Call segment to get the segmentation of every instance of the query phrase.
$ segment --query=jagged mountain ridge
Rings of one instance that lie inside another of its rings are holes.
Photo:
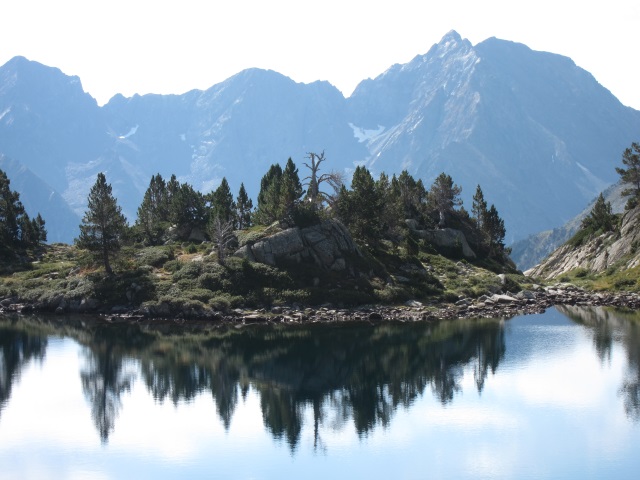
[[[284,163],[290,155],[303,171],[302,163],[307,152],[326,150],[327,167],[350,172],[356,164],[365,164],[375,172],[398,173],[405,168],[429,185],[442,170],[448,173],[461,185],[467,209],[476,184],[481,184],[489,203],[495,203],[507,226],[508,241],[560,225],[580,211],[604,187],[615,180],[614,165],[640,128],[640,112],[623,106],[590,75],[564,56],[532,51],[525,46],[492,38],[474,46],[452,31],[426,53],[403,65],[395,65],[377,78],[363,81],[348,99],[326,81],[303,85],[272,71],[250,68],[205,91],[194,90],[181,95],[116,96],[102,108],[84,91],[78,78],[18,57],[0,67],[0,151],[22,163],[60,192],[78,216],[84,211],[87,193],[98,171],[104,171],[128,217],[132,221],[151,176],[158,172],[167,177],[172,173],[207,193],[225,176],[236,193],[242,180],[255,199],[261,177],[272,163]]]
[[[431,180],[442,171],[449,173],[463,188],[463,196],[468,206],[477,183],[481,184],[487,198],[504,214],[510,241],[565,222],[576,214],[596,195],[617,178],[614,169],[622,152],[638,132],[639,112],[622,105],[587,72],[579,68],[568,58],[544,52],[535,52],[523,45],[492,38],[474,46],[452,31],[425,55],[417,57],[408,64],[394,66],[376,79],[363,82],[348,100],[357,112],[365,112],[357,119],[369,128],[378,128],[381,132],[367,139],[372,155],[369,165],[377,171],[393,171],[401,166],[417,177]],[[392,92],[402,92],[401,101]],[[405,109],[399,113],[398,103]]]

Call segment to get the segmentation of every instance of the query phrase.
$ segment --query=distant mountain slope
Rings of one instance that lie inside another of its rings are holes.
[[[533,267],[539,263],[559,247],[571,238],[579,229],[582,221],[591,211],[595,203],[595,198],[587,207],[575,217],[560,227],[538,233],[530,236],[511,245],[512,250],[511,257],[519,269],[524,271]],[[621,193],[625,187],[620,183],[616,183],[606,189],[603,193],[605,200],[611,204],[613,213],[623,213],[627,198],[623,197]]]
[[[11,183],[11,190],[20,192],[20,200],[30,217],[34,218],[39,212],[46,221],[45,226],[49,243],[60,242],[71,243],[79,232],[80,217],[73,212],[63,198],[49,185],[25,166],[14,160],[0,154],[0,169],[6,173]]]
[[[405,169],[428,185],[444,170],[462,187],[467,210],[477,183],[481,185],[489,203],[494,203],[506,223],[508,243],[561,224],[574,217],[597,193],[616,180],[614,168],[622,152],[640,132],[640,112],[625,107],[590,75],[564,56],[532,51],[526,46],[493,38],[474,46],[452,31],[426,53],[403,65],[395,65],[376,78],[363,81],[348,99],[326,81],[303,85],[270,70],[248,69],[204,91],[196,90],[180,95],[116,96],[102,108],[84,91],[78,78],[64,75],[61,71],[17,56],[0,68],[0,151],[24,165],[62,195],[76,215],[83,215],[88,191],[99,171],[104,171],[126,215],[132,222],[152,174],[160,173],[167,178],[173,173],[206,193],[216,187],[224,175],[236,195],[242,181],[255,200],[261,178],[271,164],[293,158],[304,176],[303,160],[308,152],[326,151],[326,168],[350,172],[358,164],[366,164],[376,175],[382,171],[392,174]],[[51,227],[58,220],[46,219]]]

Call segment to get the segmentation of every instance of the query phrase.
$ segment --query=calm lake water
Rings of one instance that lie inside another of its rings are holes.
[[[563,306],[543,314],[504,320],[451,321],[438,324],[401,324],[265,327],[203,331],[165,327],[161,330],[134,325],[104,326],[78,318],[38,317],[0,317],[0,479],[239,478],[386,478],[640,478],[640,321],[637,314]]]

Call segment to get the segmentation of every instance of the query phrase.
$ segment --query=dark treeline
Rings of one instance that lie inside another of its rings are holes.
[[[203,195],[189,184],[179,182],[174,174],[167,182],[159,173],[152,177],[132,227],[118,226],[119,240],[107,244],[101,231],[112,233],[120,213],[102,173],[89,195],[89,208],[81,226],[83,233],[78,243],[102,258],[108,271],[108,254],[117,251],[122,242],[158,245],[173,241],[212,241],[217,247],[220,262],[233,242],[233,231],[247,229],[255,225],[267,226],[277,222],[282,228],[313,225],[328,217],[339,218],[361,245],[373,249],[379,248],[386,242],[405,248],[410,254],[418,248],[408,225],[423,229],[452,228],[461,230],[479,258],[493,258],[501,262],[505,256],[505,226],[494,205],[489,207],[479,185],[474,196],[471,214],[462,206],[461,189],[448,174],[442,173],[428,189],[406,171],[390,177],[382,172],[376,181],[366,167],[356,167],[349,189],[340,174],[332,171],[324,172],[325,154],[310,153],[304,165],[306,175],[302,179],[296,164],[289,158],[284,168],[274,163],[262,178],[255,208],[242,183],[235,197],[225,177],[215,190]],[[106,216],[101,224],[91,216],[103,206],[111,205],[118,212]],[[84,233],[94,231],[92,238]],[[96,200],[101,190],[102,200]]]
[[[473,364],[476,387],[480,393],[490,372],[495,372],[505,354],[504,325],[498,319],[479,322],[461,321],[438,324],[328,325],[287,328],[249,328],[241,332],[196,336],[158,336],[136,325],[90,325],[78,330],[78,338],[83,345],[83,362],[80,373],[83,392],[90,407],[92,420],[103,442],[107,442],[122,408],[122,396],[132,388],[135,379],[140,379],[156,401],[178,403],[191,401],[199,395],[210,395],[222,424],[228,429],[237,406],[250,391],[259,396],[265,428],[276,438],[286,441],[292,450],[298,445],[305,422],[305,409],[312,408],[316,441],[321,442],[319,425],[328,428],[329,419],[341,416],[340,426],[352,423],[359,435],[366,435],[378,427],[389,425],[398,408],[407,408],[419,397],[430,391],[443,404],[449,404],[460,390],[464,366]],[[12,354],[16,338],[30,338],[22,330],[19,335],[10,328],[0,329],[0,356]],[[38,354],[44,355],[44,345]]]
[[[36,218],[30,218],[20,200],[19,193],[10,189],[10,181],[5,172],[0,169],[0,258],[5,258],[12,254],[21,253],[30,248],[36,247],[47,240],[47,234],[44,220],[38,212]]]

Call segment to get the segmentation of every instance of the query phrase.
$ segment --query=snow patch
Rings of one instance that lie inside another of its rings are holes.
[[[186,134],[183,133],[179,135],[179,136],[182,141],[186,141]]]
[[[122,135],[117,138],[119,139],[125,139],[135,134],[137,131],[139,127],[139,125],[134,126],[136,127],[132,127],[126,135]]]
[[[378,125],[378,129],[366,129],[358,127],[351,123],[347,124],[351,127],[354,133],[354,136],[358,141],[360,143],[366,142],[371,140],[383,133],[385,130],[385,126]]]
[[[4,116],[8,114],[10,112],[11,108],[12,107],[8,107],[1,113],[0,114],[0,120],[2,120]]]

